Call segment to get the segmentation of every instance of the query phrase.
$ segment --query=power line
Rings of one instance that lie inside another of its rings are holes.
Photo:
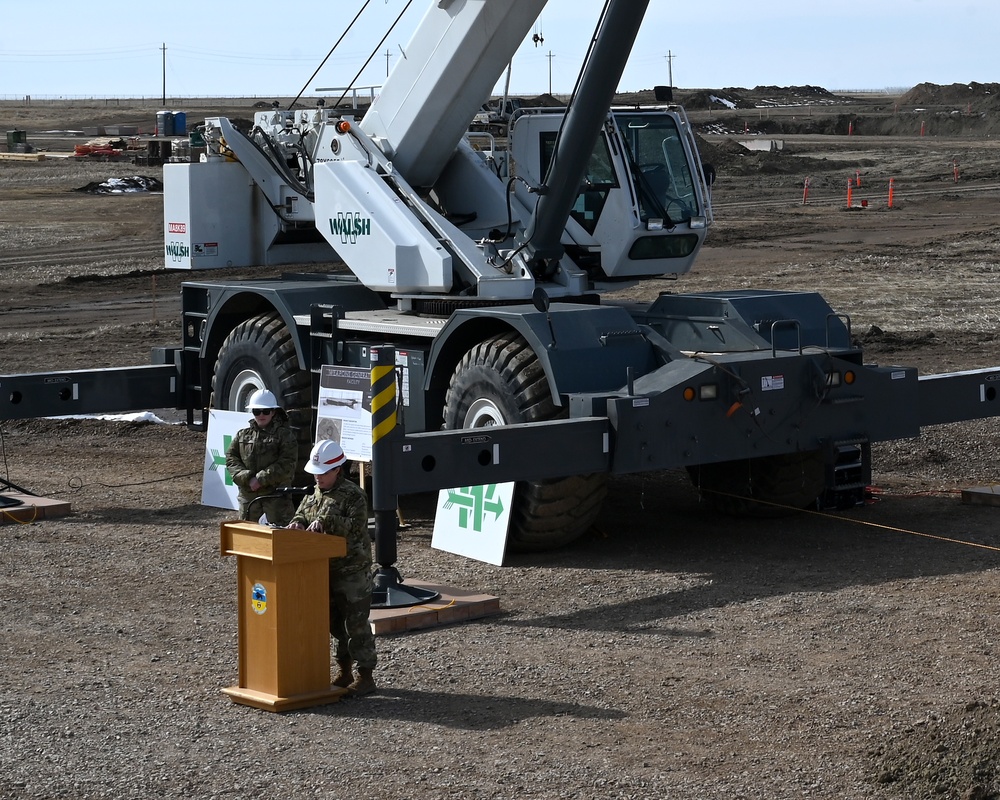
[[[161,50],[161,44],[152,44],[122,48],[81,51],[36,51],[28,52],[0,51],[0,62],[19,62],[29,60],[42,60],[48,63],[74,63],[78,62],[112,60],[122,58],[134,58],[149,57],[157,50]],[[182,54],[193,60],[235,63],[280,64],[297,65],[314,63],[314,56],[271,56],[263,57],[259,54],[229,53],[172,45],[171,50],[176,54]],[[367,52],[352,52],[333,60],[346,63],[353,63],[367,57]]]
[[[316,62],[315,54],[300,56],[276,56],[262,57],[258,54],[236,53],[202,50],[180,46],[173,46],[174,51],[189,56],[194,60],[229,62],[244,62],[282,64],[311,64]],[[348,62],[355,62],[368,56],[368,52],[362,53],[352,52],[332,59],[333,61]]]
[[[107,48],[92,50],[83,50],[77,51],[62,49],[54,51],[14,51],[0,50],[0,58],[39,58],[50,59],[64,57],[74,58],[81,57],[97,57],[112,56],[130,53],[148,53],[153,45],[131,45],[127,47]]]

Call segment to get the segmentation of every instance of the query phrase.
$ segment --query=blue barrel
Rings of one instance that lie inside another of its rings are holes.
[[[180,111],[175,111],[173,114],[173,128],[172,133],[176,136],[187,136],[186,112]]]
[[[163,110],[156,113],[156,135],[162,137],[173,135],[173,113],[170,111]]]

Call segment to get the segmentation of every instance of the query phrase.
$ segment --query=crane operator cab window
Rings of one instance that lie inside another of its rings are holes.
[[[590,234],[594,234],[596,226],[611,190],[619,186],[612,163],[606,138],[602,135],[598,139],[589,161],[585,181],[570,213],[571,217]],[[538,174],[545,175],[554,152],[557,135],[557,131],[545,131],[540,134],[541,138],[540,159],[542,167]]]
[[[639,198],[641,219],[662,218],[668,225],[688,221],[698,209],[694,180],[676,121],[666,114],[632,114],[617,111],[614,116],[627,150],[631,156],[633,178]]]
[[[694,179],[676,121],[668,114],[616,112],[614,117],[625,152],[639,204],[640,220],[661,219],[669,226],[687,221],[699,212]],[[607,135],[601,134],[589,159],[585,181],[571,211],[571,217],[592,236],[611,191],[621,186],[615,168]],[[555,149],[557,131],[541,131],[540,135],[539,174],[545,175]]]

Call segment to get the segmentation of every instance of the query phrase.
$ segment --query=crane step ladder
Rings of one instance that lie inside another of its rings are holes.
[[[865,504],[867,490],[871,481],[871,454],[870,443],[864,436],[859,438],[836,441],[831,444],[833,455],[827,466],[827,486],[818,503],[820,510],[845,509]]]

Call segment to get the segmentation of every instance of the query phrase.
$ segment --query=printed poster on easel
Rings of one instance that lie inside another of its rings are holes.
[[[316,440],[331,439],[339,442],[347,458],[355,461],[370,462],[372,450],[371,419],[371,386],[370,369],[364,368],[323,365],[321,369],[317,416]]]
[[[367,368],[329,365],[322,365],[321,370],[317,417],[316,440],[331,439],[340,443],[348,460],[367,462],[372,460],[371,421],[371,370]],[[409,406],[409,380],[410,352],[400,349],[396,352],[397,384],[397,403],[403,407]]]

